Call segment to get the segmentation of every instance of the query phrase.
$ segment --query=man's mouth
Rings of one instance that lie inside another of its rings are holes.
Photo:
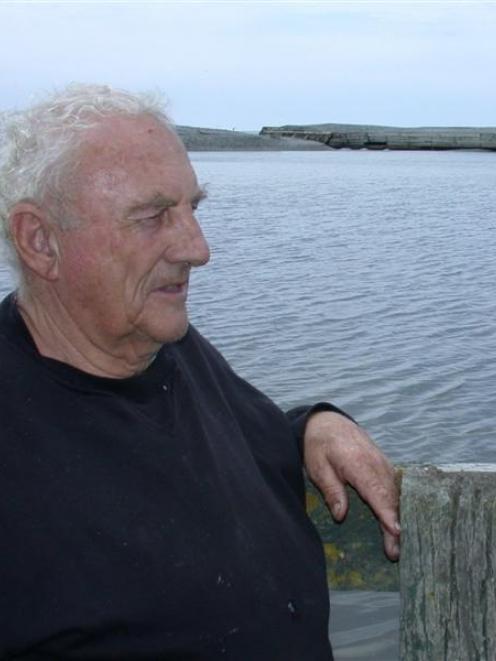
[[[170,295],[187,295],[188,283],[189,282],[185,281],[183,282],[173,283],[156,288],[154,292]]]
[[[175,283],[177,284],[173,284],[165,286],[160,288],[160,291],[163,291],[169,293],[179,293],[185,290],[186,286],[186,283]]]

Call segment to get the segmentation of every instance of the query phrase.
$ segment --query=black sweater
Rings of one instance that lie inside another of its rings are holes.
[[[321,544],[303,506],[303,482],[298,445],[288,418],[267,398],[235,374],[223,358],[192,326],[182,341],[162,348],[152,365],[140,375],[120,380],[94,376],[39,354],[11,296],[0,307],[0,658],[126,660],[328,661],[332,656],[328,640],[328,597]],[[295,424],[301,427],[301,410]]]

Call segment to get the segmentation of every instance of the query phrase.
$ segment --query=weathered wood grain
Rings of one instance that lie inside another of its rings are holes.
[[[402,608],[401,617],[401,659],[408,661],[495,661],[496,657],[496,466],[455,465],[451,467],[410,467],[403,474],[401,503],[402,513],[402,541],[400,575]]]

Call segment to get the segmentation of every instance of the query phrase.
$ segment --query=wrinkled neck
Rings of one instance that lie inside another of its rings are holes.
[[[134,339],[124,338],[117,342],[108,342],[94,334],[90,334],[78,325],[55,292],[34,291],[22,286],[17,295],[17,303],[19,311],[41,355],[61,361],[88,373],[109,378],[126,378],[142,372],[151,364],[160,346],[149,342],[138,342]]]

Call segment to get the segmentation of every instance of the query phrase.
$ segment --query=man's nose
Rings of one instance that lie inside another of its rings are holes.
[[[188,262],[194,266],[200,266],[206,264],[210,258],[210,250],[201,228],[193,212],[190,208],[184,209],[175,208],[169,212],[173,217],[173,230],[174,236],[166,251],[166,257],[168,261],[179,262]]]

